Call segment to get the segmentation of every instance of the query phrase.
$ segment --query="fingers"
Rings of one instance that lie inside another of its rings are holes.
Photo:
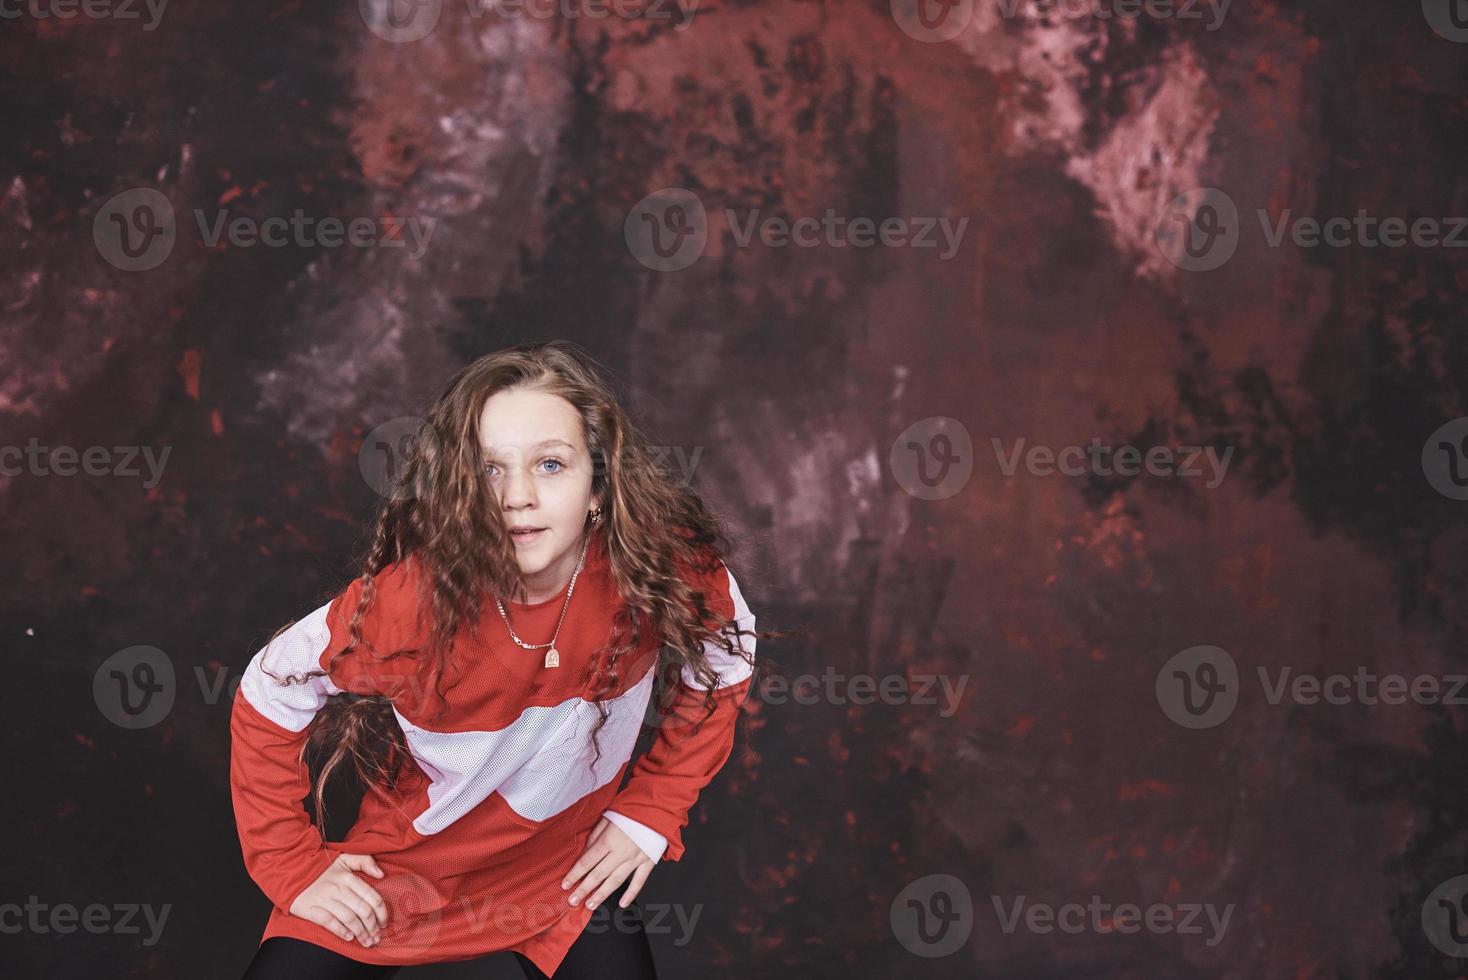
[[[384,878],[384,874],[371,855],[344,854],[341,863],[346,867],[352,870],[367,873],[377,878]]]
[[[378,893],[354,872],[359,872],[381,878],[384,874],[371,855],[356,855],[342,852],[338,854],[335,860],[292,904],[291,913],[321,926],[343,940],[356,941],[370,947],[378,942],[389,917],[386,903]]]
[[[627,877],[632,865],[625,863],[618,866],[609,873],[602,883],[592,894],[586,906],[588,910],[595,910],[605,898],[618,888]]]
[[[648,878],[654,865],[649,863],[640,865],[632,875],[631,881],[619,902],[619,907],[624,908],[633,902]]]
[[[347,928],[349,934],[348,938],[358,941],[366,945],[371,945],[372,934],[360,914],[346,903],[337,897],[322,899],[321,906],[329,912]]]
[[[355,894],[366,902],[372,908],[378,929],[385,927],[388,921],[388,907],[378,892],[369,885],[353,877],[348,880],[347,885]]]
[[[349,928],[327,909],[319,905],[314,905],[305,910],[302,917],[319,925],[346,941],[352,941],[356,939]]]
[[[586,895],[601,884],[611,872],[619,866],[622,862],[610,853],[605,853],[580,883],[576,885],[569,898],[569,903],[574,906],[578,904]]]
[[[365,932],[365,938],[378,938],[380,929],[376,911],[370,902],[360,895],[349,885],[344,884],[336,898],[356,914]]]
[[[562,882],[563,890],[569,888],[578,881],[607,855],[607,851],[605,847],[594,845],[589,845],[572,867]]]

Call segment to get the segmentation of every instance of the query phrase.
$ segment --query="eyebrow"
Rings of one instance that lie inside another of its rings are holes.
[[[532,452],[552,446],[560,445],[575,452],[575,446],[559,438],[553,438],[545,440],[530,447]],[[488,454],[492,455],[496,450],[493,449],[483,450]]]

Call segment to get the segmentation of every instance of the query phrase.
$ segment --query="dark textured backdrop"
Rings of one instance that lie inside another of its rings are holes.
[[[1452,247],[1270,246],[1256,215],[1433,217],[1468,214],[1468,51],[1445,3],[1236,2],[1223,17],[1089,17],[985,1],[947,11],[968,25],[952,40],[924,40],[904,2],[705,2],[690,21],[492,14],[449,1],[427,37],[395,41],[368,3],[177,3],[159,20],[21,15],[0,21],[0,304],[0,445],[166,449],[163,477],[60,475],[32,464],[0,479],[9,802],[2,902],[171,905],[162,936],[10,929],[0,939],[7,976],[237,977],[267,912],[240,861],[227,794],[228,700],[209,686],[237,675],[271,632],[343,582],[376,496],[357,464],[365,433],[422,408],[452,371],[480,353],[523,340],[568,337],[602,358],[657,444],[681,449],[741,544],[733,564],[762,624],[803,631],[777,647],[788,674],[942,675],[967,684],[956,712],[916,703],[751,703],[747,737],[696,813],[686,860],[656,870],[643,900],[703,906],[690,942],[654,937],[666,977],[1434,977],[1463,971],[1430,942],[1421,915],[1433,889],[1468,870],[1468,738],[1457,706],[1269,703],[1255,672],[1448,674],[1465,669],[1465,503],[1421,462],[1435,429],[1465,414],[1464,252]],[[969,219],[958,249],[740,246],[724,212]],[[436,219],[428,248],[205,245],[192,211],[215,215]],[[1086,445],[1091,440],[1231,452],[1225,478],[1005,473],[993,447]],[[1105,917],[1074,934],[1002,928],[994,902],[1082,903],[1231,905],[1226,935],[1120,931]],[[1168,658],[1202,644],[1223,648],[1240,670],[1234,713],[1212,728],[1176,724],[1165,711]],[[176,671],[173,708],[158,723],[130,730],[108,720],[104,661],[140,644],[162,650]],[[636,243],[639,201],[666,187],[690,193],[708,212],[707,242],[686,269],[656,272]],[[153,269],[129,270],[108,237],[116,194],[156,190],[178,216],[175,246]],[[1168,202],[1209,187],[1238,209],[1232,256],[1183,269]],[[900,891],[951,880],[926,909],[972,907],[948,956],[912,938]],[[911,471],[951,451],[971,474],[925,495]]]

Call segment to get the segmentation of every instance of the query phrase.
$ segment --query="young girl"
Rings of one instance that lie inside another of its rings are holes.
[[[479,358],[453,378],[406,455],[396,493],[382,507],[361,576],[312,613],[281,631],[249,662],[232,711],[232,796],[246,868],[274,905],[247,978],[380,977],[403,965],[462,959],[512,949],[531,979],[654,978],[647,937],[636,925],[583,930],[599,904],[632,904],[658,860],[679,860],[690,807],[730,755],[739,706],[755,681],[755,642],[754,617],[723,556],[729,553],[720,524],[692,489],[680,486],[653,464],[647,446],[579,347],[560,341],[516,347]],[[325,842],[320,830],[325,778],[348,759],[367,787],[355,824],[340,842]],[[644,719],[657,726],[655,740],[620,784]],[[308,741],[327,756],[313,788],[305,752]],[[316,823],[302,805],[313,798]]]

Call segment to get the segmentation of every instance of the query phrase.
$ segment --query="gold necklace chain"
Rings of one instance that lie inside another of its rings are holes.
[[[590,530],[584,539],[582,551],[567,587],[567,592],[552,640],[548,643],[534,644],[527,643],[518,636],[511,625],[502,601],[496,596],[497,606],[513,641],[523,649],[536,649],[549,648],[544,663],[544,667],[559,667],[559,652],[555,646],[579,573],[583,568],[590,540]]]

